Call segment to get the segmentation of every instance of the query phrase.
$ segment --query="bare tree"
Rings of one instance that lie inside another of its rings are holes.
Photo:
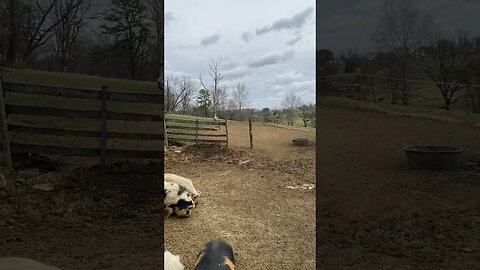
[[[400,75],[404,80],[407,76],[407,68],[408,62],[414,52],[432,37],[433,23],[433,19],[428,16],[420,17],[418,10],[414,6],[412,0],[389,0],[385,2],[384,13],[376,28],[372,36],[373,41],[377,44],[380,50],[393,52],[399,61],[400,67]],[[408,105],[408,91],[407,82],[403,80],[402,101],[404,105]]]
[[[236,87],[234,87],[232,95],[232,97],[237,106],[238,111],[240,111],[241,113],[243,106],[244,106],[247,104],[248,100],[248,91],[244,83],[238,83]]]
[[[144,60],[148,55],[150,51],[148,47],[151,36],[150,27],[148,21],[146,8],[142,0],[119,0],[111,2],[114,6],[104,18],[106,23],[100,26],[104,29],[104,33],[113,37],[115,41],[111,48],[112,51],[119,56],[126,56],[128,60],[128,66],[132,80],[140,77],[142,72],[142,64]]]
[[[18,32],[17,28],[18,26],[18,9],[17,0],[2,0],[0,3],[2,12],[0,15],[4,18],[9,18],[5,22],[7,27],[4,32],[2,39],[4,40],[8,40],[8,45],[4,44],[6,50],[6,54],[7,62],[11,64],[15,62],[17,58]]]
[[[480,85],[480,59],[476,57],[472,57],[474,58],[470,61],[464,74],[465,74],[464,78],[462,82],[468,84],[465,87],[464,97],[466,100],[465,104],[467,113],[471,110],[475,113],[480,113],[480,87],[477,86]],[[480,54],[480,37],[476,37],[474,41],[475,45],[475,54],[478,55]]]
[[[54,36],[53,29],[63,21],[68,14],[64,14],[58,18],[53,18],[52,14],[59,1],[59,0],[42,1],[36,0],[28,3],[25,7],[23,17],[24,15],[24,21],[22,27],[23,32],[22,35],[24,45],[22,56],[23,62],[29,64],[33,59],[33,52],[44,45]],[[47,3],[43,6],[41,2]]]
[[[233,98],[229,98],[227,101],[226,109],[227,113],[227,118],[230,119],[234,119],[237,109],[237,105]]]
[[[208,70],[209,75],[213,82],[213,86],[209,88],[205,83],[201,75],[199,78],[200,82],[205,90],[206,88],[210,93],[212,103],[212,107],[214,115],[214,117],[217,117],[217,113],[219,109],[222,99],[226,94],[226,90],[220,87],[220,83],[223,78],[223,76],[220,70],[220,62],[210,58],[209,68],[209,72]]]
[[[174,98],[173,97],[175,90],[178,84],[178,80],[174,76],[170,74],[169,76],[168,74],[164,81],[165,96],[164,100],[165,106],[164,105],[166,113],[167,112],[171,112],[172,110],[172,105],[171,105]]]
[[[1,1],[8,15],[8,54],[7,52],[8,63],[13,64],[20,60],[18,56],[19,54],[23,63],[29,64],[33,59],[33,55],[35,51],[47,43],[52,37],[53,30],[65,17],[55,19],[52,15],[54,8],[57,4],[58,0],[31,0],[27,1],[21,0],[3,0]]]
[[[54,51],[58,62],[60,71],[65,73],[67,70],[67,65],[71,59],[75,45],[78,40],[79,33],[91,20],[95,19],[96,15],[89,16],[90,7],[91,9],[92,0],[59,0],[55,6],[53,14],[54,19],[61,21],[53,30],[55,39],[52,45]]]
[[[282,103],[282,105],[285,110],[287,114],[287,120],[289,125],[293,125],[295,109],[301,104],[301,98],[295,95],[294,91],[291,91],[287,92]]]
[[[170,74],[166,76],[164,89],[166,90],[165,97],[165,110],[168,112],[174,112],[181,108],[183,114],[185,114],[193,98],[194,90],[194,82],[191,77],[183,75],[184,76],[177,77]]]
[[[173,109],[174,110],[181,106],[184,115],[191,101],[194,90],[194,83],[191,78],[192,77],[186,76],[181,76],[179,80],[177,91],[173,94],[174,99],[172,103]]]
[[[227,89],[225,86],[222,86],[218,88],[217,93],[217,112],[225,110],[227,105],[227,100],[228,96]]]
[[[159,77],[163,77],[163,43],[164,35],[163,37],[164,23],[163,19],[164,15],[164,0],[147,0],[146,3],[149,10],[149,18],[153,23],[155,29],[156,47],[156,52],[153,54],[157,56],[157,72],[159,75]]]
[[[300,115],[301,118],[304,124],[304,127],[307,127],[307,125],[310,121],[314,121],[315,115],[315,108],[313,104],[304,104],[299,107]]]
[[[466,33],[460,33],[457,40],[449,40],[443,39],[439,40],[427,48],[421,50],[423,57],[418,57],[418,63],[423,70],[435,83],[441,92],[444,102],[444,109],[449,111],[452,105],[457,102],[458,98],[454,100],[454,95],[462,88],[466,78],[467,68],[469,61],[474,52],[474,45],[468,37]]]
[[[5,2],[5,0],[1,1],[0,2],[0,65],[4,64],[6,62],[8,53],[9,30],[8,29],[9,23],[8,19],[9,19],[7,6]]]

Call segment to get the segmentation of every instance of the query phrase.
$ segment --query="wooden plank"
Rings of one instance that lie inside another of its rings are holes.
[[[2,78],[0,75],[0,117],[2,146],[5,165],[9,170],[13,169],[11,153],[10,144],[10,140],[8,132],[7,118],[7,114],[5,108],[5,104],[4,93],[2,83]]]
[[[168,138],[167,129],[166,122],[164,119],[163,124],[163,131],[165,135],[165,139],[164,142],[166,147],[168,147]]]
[[[196,130],[195,126],[192,127],[182,126],[167,125],[167,129],[171,129],[188,130]],[[217,131],[217,129],[215,128],[211,128],[199,127],[198,130],[211,131]]]
[[[180,135],[191,136],[195,136],[198,134],[194,133],[190,133],[174,132],[168,131],[167,134],[170,135]],[[207,134],[199,133],[198,136],[203,137],[226,137],[226,134]]]
[[[29,133],[27,134],[41,135],[64,136],[87,137],[100,137],[100,131],[75,130],[61,129],[54,128],[34,127],[9,124],[9,131],[14,132]]]
[[[198,139],[199,144],[200,143],[227,143],[227,140],[214,140],[202,139]],[[197,140],[194,138],[184,138],[170,137],[169,140],[172,141],[181,141],[196,142]]]
[[[52,96],[73,98],[92,99],[99,99],[101,96],[101,92],[97,90],[78,89],[72,88],[68,88],[47,86],[13,83],[8,83],[5,89],[9,92],[22,93],[26,94],[43,95]]]
[[[135,121],[156,122],[162,122],[163,120],[163,116],[159,115],[140,114],[134,113],[125,113],[111,112],[107,112],[108,118],[110,120],[116,120],[131,121]]]
[[[100,119],[100,111],[94,111],[72,110],[62,109],[47,107],[26,106],[18,105],[7,105],[6,109],[9,114],[37,115],[44,116],[50,116],[71,118],[88,119]]]
[[[101,119],[101,111],[92,111],[76,110],[62,109],[49,107],[29,106],[15,105],[11,105],[7,104],[6,109],[7,113],[10,114],[37,115],[43,116],[64,117],[68,118],[89,119]],[[159,122],[163,120],[162,116],[156,115],[139,114],[131,113],[127,113],[107,112],[107,118],[110,120],[137,121],[155,122]]]
[[[101,136],[100,131],[78,130],[60,129],[54,128],[50,128],[16,125],[12,124],[8,124],[8,130],[11,132],[18,132],[39,135],[64,136],[87,137],[91,137],[96,138]],[[133,133],[111,132],[107,132],[107,137],[113,139],[120,139],[143,140],[164,140],[163,134],[143,133]]]
[[[30,144],[12,143],[11,146],[12,152],[17,153],[28,153],[45,154],[49,154],[67,156],[73,156],[94,157],[99,157],[99,149],[87,148],[74,148],[54,146],[42,145]]]
[[[44,154],[51,155],[70,156],[93,157],[99,157],[99,149],[85,148],[74,148],[43,145],[28,144],[12,143],[11,147],[13,153],[27,153]],[[110,149],[107,153],[107,157],[112,159],[121,158],[151,159],[163,159],[163,151],[150,151],[134,150],[114,149]]]
[[[152,151],[132,150],[114,149],[110,149],[107,153],[107,157],[110,159],[121,159],[125,158],[140,159],[156,159],[160,160],[163,159],[164,155],[163,150]]]
[[[188,120],[182,119],[168,118],[167,116],[166,121],[170,122],[181,123],[186,123],[195,124],[196,122],[196,120]],[[217,122],[211,121],[213,122],[205,121],[199,121],[197,122],[201,125],[212,125],[216,126],[220,125],[224,125],[224,122],[220,122],[216,121]]]
[[[104,170],[106,165],[107,143],[107,112],[108,114],[107,107],[107,100],[108,96],[107,87],[106,85],[102,86],[101,101],[101,113],[100,134],[100,165],[102,169],[103,170]]]
[[[199,127],[199,123],[198,118],[195,123],[196,124],[195,129],[196,132],[195,137],[195,144],[198,144],[198,135]]]
[[[163,134],[145,133],[131,133],[111,132],[107,132],[107,137],[111,139],[127,139],[132,140],[153,141],[162,141],[164,140],[164,136]]]
[[[163,106],[162,102],[163,98],[162,95],[158,94],[133,93],[113,92],[109,92],[109,101],[120,102],[125,102],[146,103],[157,104],[162,106],[162,110],[163,110]]]
[[[101,91],[89,89],[82,89],[62,87],[46,86],[30,84],[10,83],[5,83],[5,91],[25,94],[42,95],[70,98],[93,99],[101,99]],[[109,92],[109,100],[117,102],[128,102],[161,104],[162,98],[162,94],[133,93],[114,92]]]

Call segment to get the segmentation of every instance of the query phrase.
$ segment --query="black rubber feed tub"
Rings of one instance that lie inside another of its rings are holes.
[[[310,143],[308,139],[306,138],[293,138],[292,141],[293,145],[296,146],[309,146],[309,142]]]
[[[408,168],[413,169],[440,170],[454,170],[458,168],[459,162],[459,156],[463,149],[458,147],[444,146],[438,146],[430,145],[428,146],[408,146],[403,148],[406,154]]]

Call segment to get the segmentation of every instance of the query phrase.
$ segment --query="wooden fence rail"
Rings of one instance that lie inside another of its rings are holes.
[[[165,138],[163,124],[163,93],[154,94],[146,93],[132,93],[109,91],[107,85],[97,89],[81,89],[65,87],[57,87],[9,82],[3,82],[0,76],[0,123],[3,154],[5,165],[12,170],[12,153],[31,153],[49,155],[90,157],[98,157],[102,167],[104,167],[108,159],[122,159],[126,158],[143,159],[163,159],[163,150],[161,146]],[[25,95],[26,99],[37,99],[41,100],[41,96],[59,97],[65,100],[73,98],[79,99],[98,100],[100,104],[100,110],[94,110],[87,108],[83,110],[62,108],[38,105],[38,106],[10,104],[7,93]],[[56,127],[32,125],[11,120],[12,116],[20,116],[24,117],[41,116],[56,121],[60,121],[75,123],[80,119],[98,120],[99,125],[97,130],[75,129],[60,128]],[[92,148],[64,145],[35,144],[27,140],[13,140],[17,134],[27,134],[34,137],[49,136],[63,137],[68,136],[79,141],[83,138],[93,138],[98,139],[99,145]],[[111,120],[136,123],[137,128],[142,122],[161,127],[157,133],[148,132],[110,131],[108,129]],[[108,143],[110,139],[132,141],[140,141],[154,143],[161,145],[144,150],[140,149],[109,148]],[[153,106],[159,107],[150,114],[145,113],[131,112],[133,107],[127,105],[136,103],[142,107]],[[123,102],[129,108],[129,112],[110,111],[108,107],[113,102]]]
[[[165,117],[165,143],[167,144],[175,141],[199,144],[224,144],[229,145],[228,136],[228,123],[226,118],[224,121],[202,121],[197,119],[193,120],[183,119],[179,119],[171,117]]]

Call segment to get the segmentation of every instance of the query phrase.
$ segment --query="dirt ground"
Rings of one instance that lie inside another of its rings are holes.
[[[103,176],[94,168],[82,168],[45,174],[35,177],[16,180],[14,175],[6,175],[7,189],[0,190],[0,257],[17,256],[30,258],[65,269],[160,269],[163,248],[162,243],[161,225],[163,214],[163,203],[160,196],[162,186],[160,182],[163,164],[134,164],[124,163],[108,168],[109,174]],[[51,183],[55,189],[51,191],[44,191],[33,189],[34,184]]]
[[[213,239],[224,239],[233,246],[238,269],[315,269],[315,189],[288,189],[287,187],[315,183],[315,145],[300,148],[291,146],[292,137],[307,137],[314,141],[316,134],[306,131],[292,130],[269,126],[254,126],[254,150],[248,149],[248,129],[246,125],[232,124],[229,128],[231,148],[228,152],[218,149],[180,149],[180,154],[173,149],[167,152],[165,168],[166,172],[174,173],[193,179],[197,189],[202,192],[192,217],[185,219],[173,217],[165,221],[165,248],[171,252],[180,256],[187,269],[193,269],[197,254],[205,243]]]
[[[411,118],[342,108],[320,107],[317,116],[320,124],[317,128],[317,179],[319,194],[317,202],[319,243],[317,257],[320,269],[480,269],[480,128],[451,123]],[[407,169],[402,147],[411,144],[447,144],[464,148],[461,170],[453,172],[414,171]]]
[[[314,146],[299,148],[290,147],[291,137],[304,136],[314,139],[313,133],[270,127],[255,127],[255,151],[243,148],[248,145],[248,132],[245,125],[238,124],[230,127],[232,148],[228,152],[215,148],[194,148],[178,153],[169,150],[166,164],[168,171],[193,178],[202,195],[198,207],[190,219],[169,218],[166,223],[166,247],[175,254],[181,255],[187,269],[192,269],[194,261],[203,244],[212,239],[223,238],[233,246],[240,269],[315,269],[315,190],[290,190],[285,186],[315,183]],[[163,248],[161,226],[163,215],[163,203],[161,199],[161,183],[163,164],[118,163],[109,167],[106,175],[102,175],[97,168],[82,167],[17,179],[16,175],[6,175],[6,189],[0,188],[0,257],[13,256],[27,257],[68,270],[85,269],[160,269]],[[44,191],[33,189],[34,184],[52,183],[54,190]]]

